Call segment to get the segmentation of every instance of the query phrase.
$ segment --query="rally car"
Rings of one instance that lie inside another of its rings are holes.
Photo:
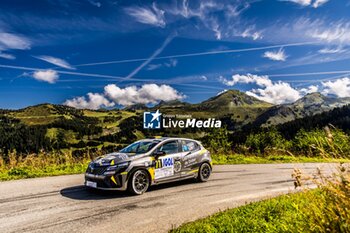
[[[106,190],[127,190],[134,194],[139,195],[147,191],[150,186],[175,181],[194,178],[201,182],[207,181],[211,175],[212,167],[212,163],[209,151],[204,148],[199,141],[183,138],[159,138],[155,139],[146,139],[135,142],[128,146],[118,152],[105,155],[96,159],[89,164],[85,174],[85,185],[90,188]]]

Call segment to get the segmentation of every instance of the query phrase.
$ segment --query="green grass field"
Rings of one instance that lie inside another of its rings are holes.
[[[213,233],[246,232],[253,232],[251,233],[262,232],[266,233],[273,232],[316,232],[312,225],[308,220],[310,212],[306,210],[313,204],[324,201],[325,197],[325,194],[318,190],[303,192],[295,194],[290,194],[254,203],[217,213],[209,217],[185,224],[171,231],[173,233]]]

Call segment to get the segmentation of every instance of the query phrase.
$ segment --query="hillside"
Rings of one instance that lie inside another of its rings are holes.
[[[298,119],[278,125],[277,128],[286,138],[293,138],[299,130],[303,129],[307,131],[317,129],[321,129],[328,125],[342,130],[347,133],[350,133],[350,104],[345,106],[337,108],[332,109],[332,110]]]
[[[345,105],[350,104],[350,98],[342,98],[326,97],[319,93],[312,93],[307,95],[293,103],[289,104],[285,104],[272,107],[262,114],[255,120],[254,124],[260,126],[260,125],[265,126],[277,125],[281,124],[298,119],[329,111],[335,108],[341,107]]]
[[[55,149],[69,149],[76,151],[89,149],[113,148],[122,146],[135,140],[154,135],[180,135],[197,138],[203,137],[206,133],[204,129],[172,129],[153,131],[143,129],[142,122],[142,116],[144,111],[150,111],[158,109],[164,114],[182,114],[191,115],[195,118],[201,118],[205,119],[209,117],[220,119],[231,129],[236,129],[255,120],[257,116],[265,111],[273,105],[264,102],[238,91],[231,90],[197,104],[192,104],[179,101],[162,102],[151,108],[144,105],[136,105],[127,107],[123,109],[99,110],[77,109],[63,105],[43,104],[32,106],[22,109],[13,111],[7,110],[0,111],[2,135],[0,142],[2,148],[7,151],[15,149],[19,152],[27,153],[36,151],[40,149],[50,150]]]
[[[192,115],[192,117],[205,119],[210,117],[222,120],[224,126],[235,134],[242,128],[248,132],[249,127],[254,127],[278,125],[324,112],[327,112],[337,107],[350,103],[350,98],[337,99],[323,96],[318,93],[309,94],[294,103],[276,106],[262,101],[235,90],[230,90],[226,92],[197,104],[192,104],[180,101],[162,102],[155,106],[150,108],[144,105],[134,105],[124,109],[98,110],[77,109],[63,105],[43,104],[29,107],[15,111],[5,110],[0,110],[0,150],[10,151],[15,150],[21,153],[37,152],[39,150],[68,149],[78,154],[85,150],[97,150],[101,149],[114,150],[123,146],[135,140],[156,135],[170,136],[174,135],[201,139],[208,134],[208,130],[202,129],[185,129],[177,128],[154,130],[143,129],[143,112],[160,109],[161,113],[169,115],[178,114]]]
[[[159,109],[163,112],[169,114],[189,114],[196,118],[206,118],[210,117],[217,118],[229,118],[233,122],[238,123],[238,125],[243,125],[254,121],[256,117],[274,105],[259,100],[244,93],[237,90],[229,90],[219,95],[209,98],[209,99],[197,104],[191,104],[177,101],[172,103],[162,103],[154,107],[153,109]]]

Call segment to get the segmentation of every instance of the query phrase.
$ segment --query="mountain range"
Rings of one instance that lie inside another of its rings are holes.
[[[344,109],[339,107],[350,104],[350,98],[337,98],[324,96],[319,93],[309,94],[293,103],[278,105],[273,105],[236,90],[229,90],[200,103],[194,104],[178,101],[162,102],[152,107],[141,105],[130,106],[123,109],[102,109],[98,110],[78,109],[62,105],[42,104],[17,110],[0,110],[0,147],[9,150],[16,150],[23,153],[36,152],[42,148],[46,150],[70,148],[79,154],[81,150],[107,148],[113,150],[117,147],[121,147],[135,140],[156,135],[180,135],[185,137],[202,138],[208,133],[204,129],[174,129],[152,130],[143,129],[143,111],[159,111],[164,115],[190,115],[194,118],[201,119],[213,118],[222,120],[227,129],[236,133],[243,132],[249,134],[249,129],[278,125],[282,127],[297,128],[310,122],[320,122],[314,127],[319,127],[332,121],[338,125],[347,127],[349,106]],[[321,113],[326,113],[326,115],[314,119],[311,116]],[[293,122],[306,119],[305,122],[300,122],[293,126]]]
[[[230,90],[196,104],[178,101],[161,102],[151,108],[141,104],[129,106],[122,109],[81,110],[66,106],[50,104],[42,104],[18,110],[1,110],[3,114],[20,120],[20,121],[29,125],[44,125],[54,122],[58,119],[72,119],[83,116],[99,118],[100,122],[106,122],[105,118],[109,117],[109,126],[113,128],[113,116],[115,121],[115,126],[121,120],[135,115],[144,111],[153,111],[158,109],[164,114],[170,115],[173,114],[183,114],[190,115],[195,118],[206,118],[210,117],[218,119],[224,117],[229,119],[241,126],[250,123],[260,126],[268,126],[281,124],[308,116],[310,116],[331,110],[345,105],[350,104],[350,97],[344,98],[327,97],[318,92],[314,93],[308,94],[295,102],[287,104],[275,105],[268,103],[246,94],[237,90]]]

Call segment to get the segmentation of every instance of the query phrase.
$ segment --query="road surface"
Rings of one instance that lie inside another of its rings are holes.
[[[90,192],[83,187],[83,175],[73,175],[0,182],[0,232],[95,232],[103,233],[110,232],[164,232],[183,223],[195,220],[225,209],[239,206],[249,202],[293,191],[294,187],[291,175],[294,168],[299,168],[308,173],[315,172],[316,167],[320,167],[328,172],[336,166],[329,164],[255,164],[251,165],[229,165],[215,166],[214,171],[209,181],[205,183],[197,183],[190,181],[184,181],[152,187],[148,192],[141,196],[131,196],[123,192]]]

